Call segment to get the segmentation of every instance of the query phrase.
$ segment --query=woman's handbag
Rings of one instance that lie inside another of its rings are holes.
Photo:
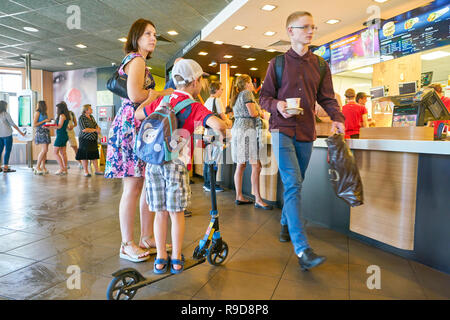
[[[129,99],[127,93],[127,74],[121,75],[119,73],[120,65],[119,67],[114,73],[107,83],[107,89],[117,95],[123,98],[128,99]]]

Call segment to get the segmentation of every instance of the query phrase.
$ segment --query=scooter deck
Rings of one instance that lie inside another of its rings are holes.
[[[144,275],[144,276],[148,276],[144,280],[126,288],[128,290],[132,290],[141,288],[152,283],[154,283],[164,279],[168,277],[178,275],[176,274],[171,274],[170,271],[170,267],[169,265],[168,270],[165,274],[154,274],[152,270]],[[188,258],[185,260],[184,271],[185,271],[193,267],[203,263],[207,260],[204,258],[197,260],[192,258]]]

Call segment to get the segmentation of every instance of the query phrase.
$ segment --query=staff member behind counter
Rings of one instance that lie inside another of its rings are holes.
[[[368,127],[368,118],[367,114],[368,112],[365,106],[360,104],[356,103],[355,98],[356,94],[354,89],[350,88],[345,91],[346,103],[342,108],[342,112],[345,117],[345,138],[359,139],[360,127]],[[361,99],[361,94],[359,98]]]
[[[430,85],[427,87],[434,89],[437,94],[441,99],[448,111],[450,112],[450,98],[444,96],[443,94],[442,85],[439,83],[434,83]],[[443,123],[448,126],[450,126],[450,121],[446,120],[441,120],[437,121],[429,121],[428,126],[434,127],[434,137],[438,136],[438,129],[440,124]]]

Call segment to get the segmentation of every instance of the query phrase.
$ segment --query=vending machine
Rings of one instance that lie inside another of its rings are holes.
[[[96,107],[95,118],[99,127],[101,128],[101,144],[103,145],[107,145],[108,133],[109,135],[109,130],[114,119],[114,105],[109,105],[111,106],[98,106]]]

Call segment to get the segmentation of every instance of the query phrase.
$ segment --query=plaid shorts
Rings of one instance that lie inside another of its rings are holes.
[[[145,175],[146,197],[150,212],[151,211],[158,212],[162,211],[177,212],[184,211],[187,207],[190,200],[190,193],[189,176],[185,164],[179,160],[174,160],[161,165],[147,164]]]

